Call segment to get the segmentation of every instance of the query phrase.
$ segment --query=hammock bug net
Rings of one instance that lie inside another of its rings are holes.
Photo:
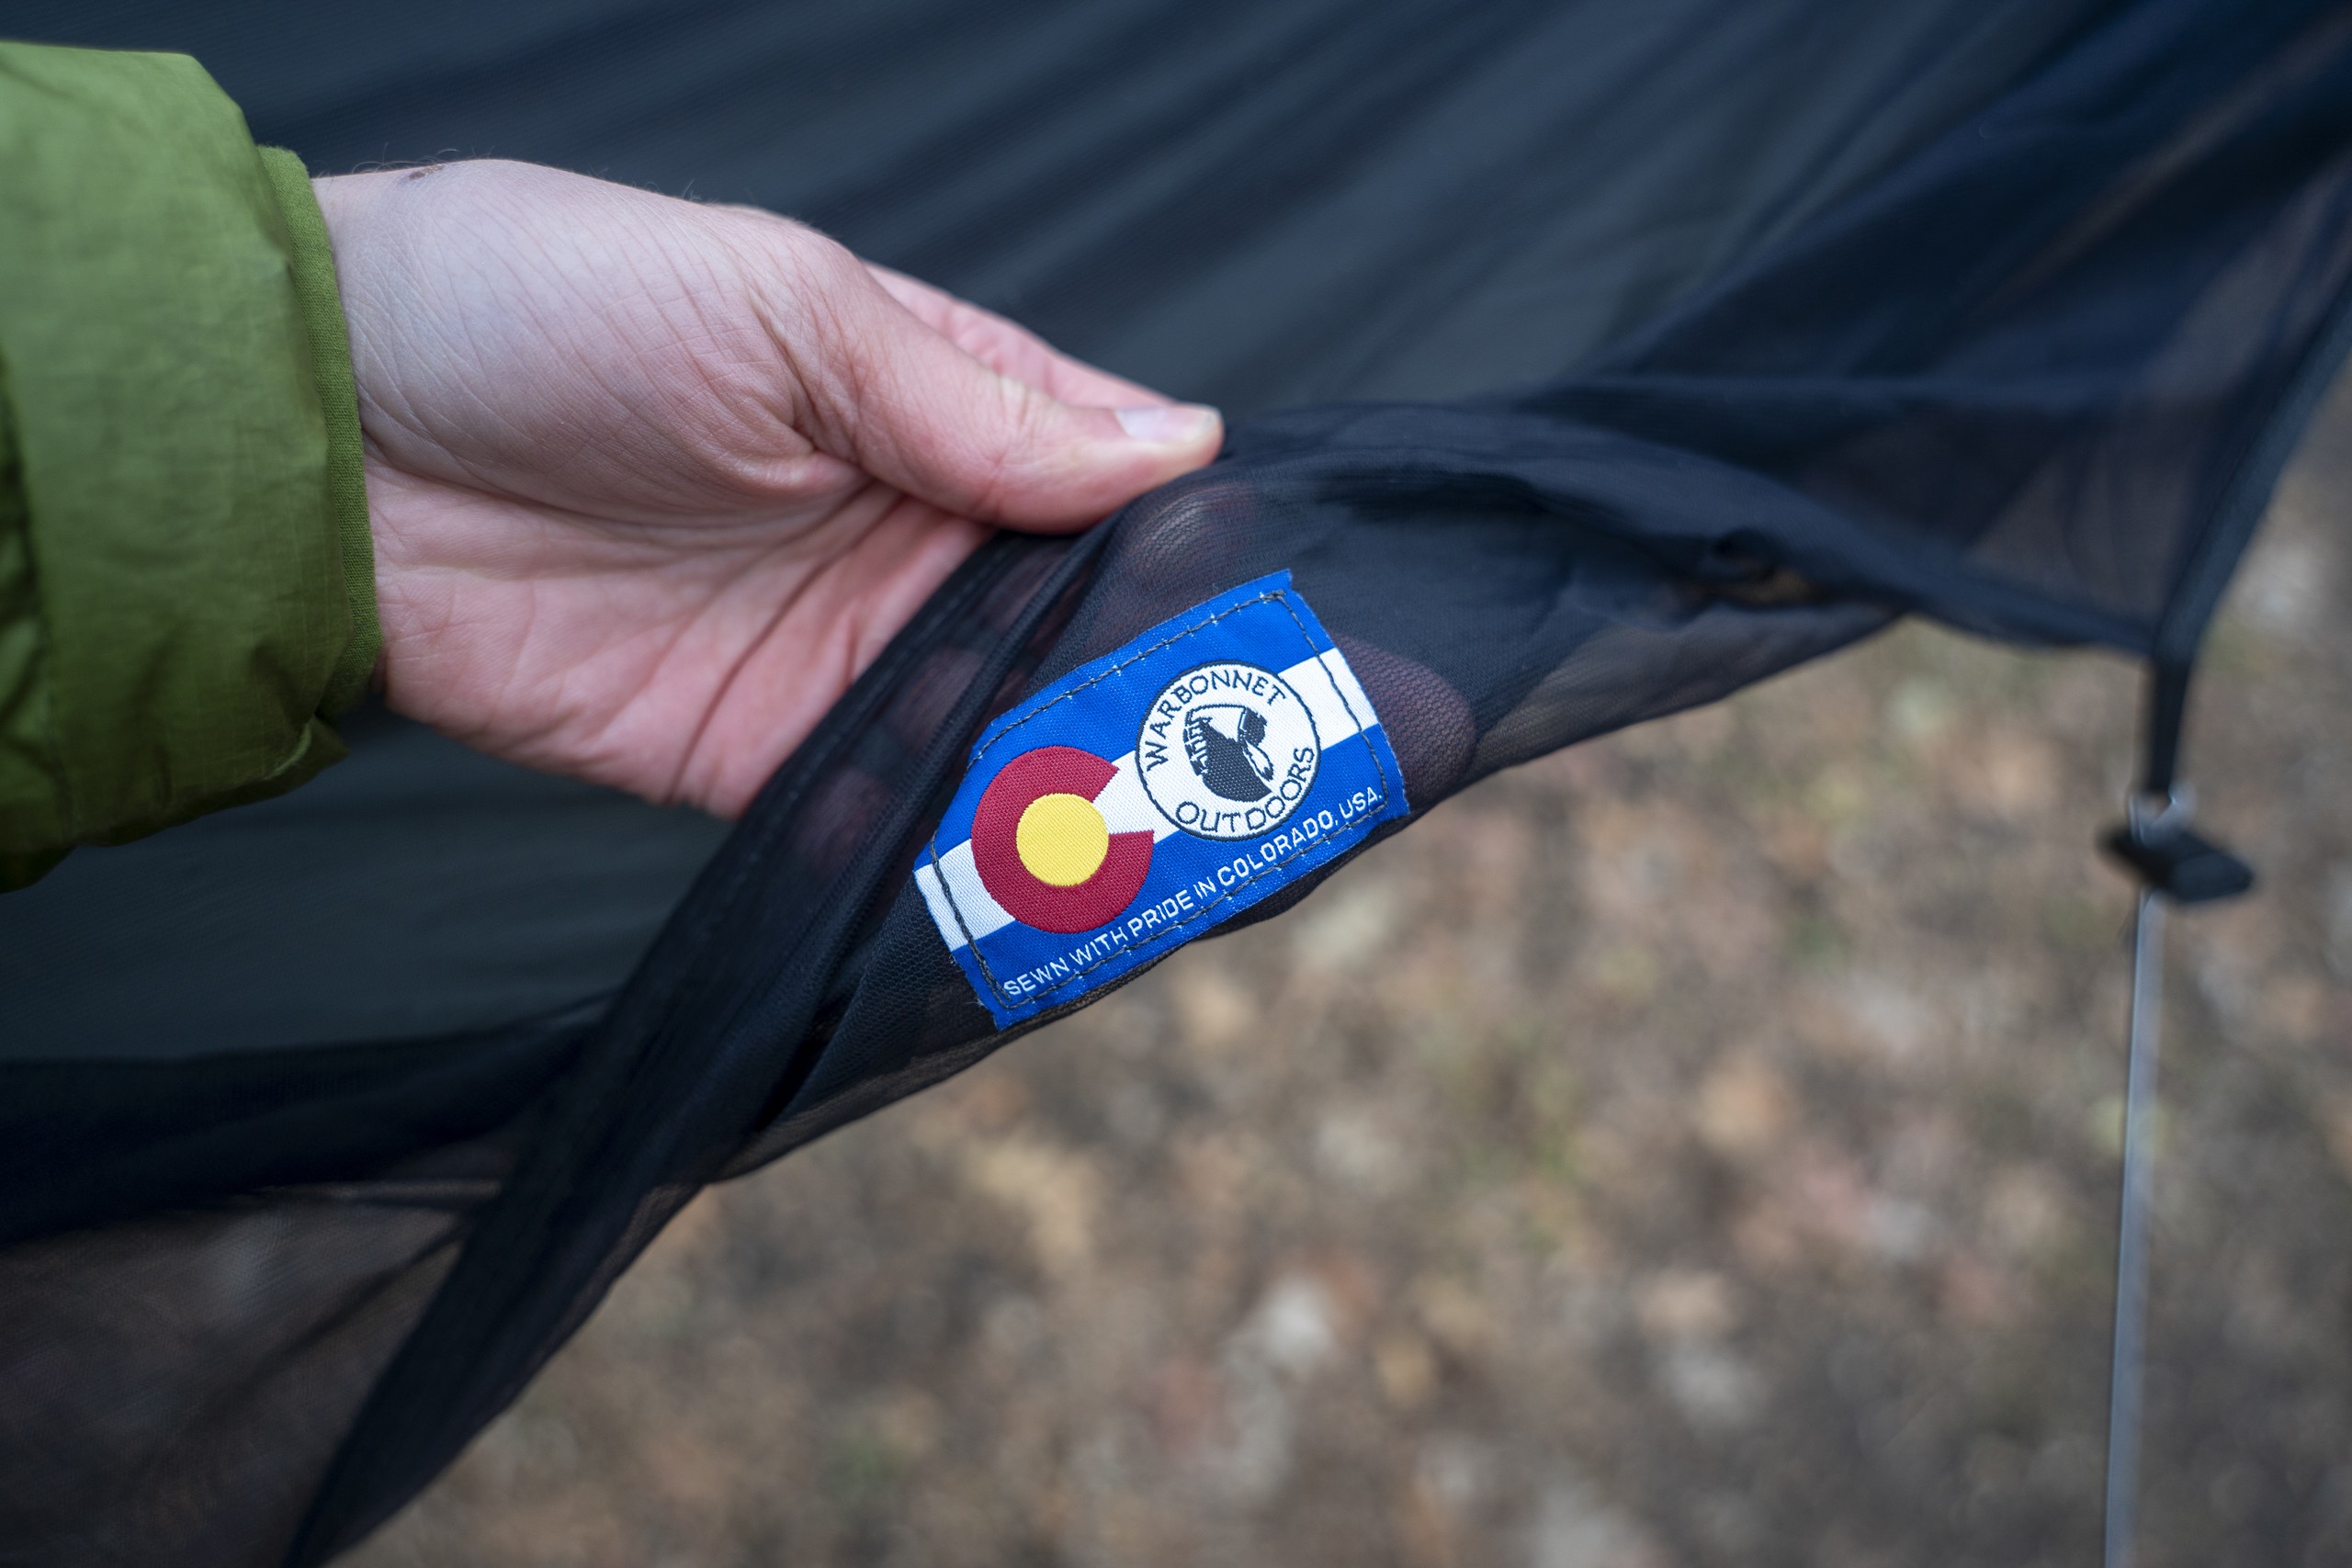
[[[17,8],[12,33],[197,52],[272,140],[326,169],[458,151],[519,156],[806,216],[865,253],[1028,321],[1071,351],[1238,414],[1225,457],[1071,541],[996,537],[907,626],[731,829],[484,762],[381,714],[354,721],[355,758],[301,794],[69,863],[0,907],[8,1021],[0,1053],[0,1562],[322,1562],[387,1517],[508,1403],[687,1198],[962,1068],[1202,935],[1281,913],[1342,862],[1480,777],[1612,728],[1706,702],[1915,614],[2021,643],[2106,645],[2157,671],[2153,784],[2169,782],[2175,692],[2297,429],[2343,354],[2352,261],[2352,18],[2331,6],[1726,4],[1102,6],[666,8],[613,1],[465,15]],[[1106,837],[1071,887],[1108,874],[1121,836],[1148,831],[1149,866],[1110,919],[1023,919],[1022,823],[1048,795],[1089,802]],[[1111,775],[1054,773],[991,830],[986,795],[1016,759],[1057,747],[1116,767],[1181,677],[1228,671],[1172,711],[1177,793],[1117,816]],[[1317,722],[1300,812],[1222,839],[1181,814],[1278,787],[1283,718],[1250,670],[1271,675]]]

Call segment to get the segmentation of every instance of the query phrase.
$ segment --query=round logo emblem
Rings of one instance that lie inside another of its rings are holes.
[[[1118,917],[1138,894],[1151,863],[1152,834],[1148,830],[1114,830],[1095,801],[1117,773],[1116,764],[1091,753],[1067,746],[1046,746],[1020,754],[1005,764],[988,786],[977,806],[970,840],[976,869],[988,892],[1008,914],[1029,926],[1058,934],[1093,930]]]
[[[1316,778],[1321,750],[1311,715],[1295,689],[1277,674],[1258,665],[1227,660],[1196,667],[1169,683],[1148,707],[1138,736],[1136,760],[1147,795],[1159,812],[1182,831],[1209,840],[1240,840],[1266,831],[1286,819],[1307,795]]]

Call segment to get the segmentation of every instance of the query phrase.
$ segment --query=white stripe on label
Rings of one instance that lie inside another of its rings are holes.
[[[1376,727],[1378,720],[1367,697],[1342,654],[1336,648],[1312,660],[1305,661],[1282,672],[1284,679],[1299,693],[1313,716],[1319,744],[1327,747],[1354,736],[1360,729]]]
[[[1013,918],[991,897],[979,878],[968,839],[938,856],[936,871],[929,861],[918,864],[914,875],[933,919],[951,952],[1013,922]],[[1343,655],[1335,649],[1279,672],[1309,708],[1320,747],[1328,748],[1379,723],[1378,718]],[[1150,803],[1137,773],[1135,750],[1131,748],[1118,759],[1116,773],[1094,798],[1111,833],[1150,830],[1156,843],[1180,830]]]
[[[936,872],[929,862],[919,864],[915,874],[936,924],[952,950],[964,945],[967,932],[975,941],[1013,922],[1013,918],[990,897],[978,873],[971,846],[967,839],[938,857]],[[947,902],[952,893],[953,908]]]
[[[1094,798],[1095,807],[1102,812],[1110,833],[1151,830],[1156,840],[1175,829],[1150,802],[1139,777],[1135,751],[1131,749],[1118,760],[1115,775]]]

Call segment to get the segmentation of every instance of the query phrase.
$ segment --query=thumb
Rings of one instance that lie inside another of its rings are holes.
[[[1223,443],[1222,419],[1213,408],[1161,402],[1110,410],[1062,401],[1035,386],[992,370],[902,306],[845,252],[849,270],[825,269],[826,308],[803,315],[821,339],[813,356],[799,363],[818,445],[898,489],[960,515],[1018,526],[1056,530],[1085,526],[1151,488],[1210,462]]]

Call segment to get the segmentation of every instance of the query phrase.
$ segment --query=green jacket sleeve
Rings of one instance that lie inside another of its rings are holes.
[[[0,43],[0,888],[28,882],[78,843],[123,841],[216,808],[292,789],[344,753],[328,717],[364,694],[379,647],[356,399],[327,234],[303,168],[290,153],[254,147],[238,109],[189,58]]]

